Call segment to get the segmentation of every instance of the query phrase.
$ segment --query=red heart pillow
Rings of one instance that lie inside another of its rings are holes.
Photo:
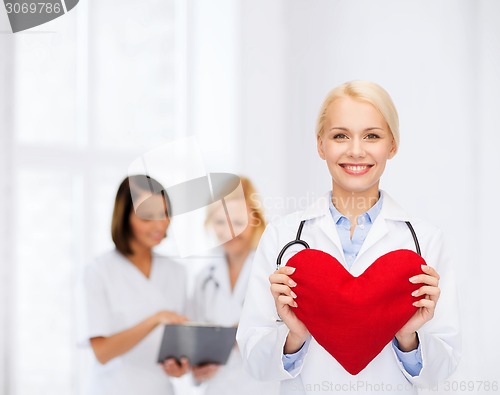
[[[297,284],[294,290],[298,307],[294,310],[298,318],[302,321],[319,344],[323,347],[352,375],[356,375],[370,363],[394,337],[397,333],[418,309],[411,304],[420,299],[410,295],[421,285],[409,283],[409,278],[422,273],[421,265],[426,264],[422,257],[410,250],[398,250],[387,253],[376,260],[358,277],[354,277],[340,264],[338,260],[327,253],[313,249],[305,249],[296,254],[288,261],[287,266],[297,268],[292,277]]]

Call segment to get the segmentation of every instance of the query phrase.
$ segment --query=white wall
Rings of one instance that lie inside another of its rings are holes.
[[[190,38],[189,78],[190,88],[190,96],[188,109],[189,115],[189,134],[195,134],[203,150],[204,157],[208,171],[234,171],[238,161],[238,152],[233,148],[239,144],[239,87],[240,82],[239,67],[239,31],[238,27],[239,3],[231,0],[217,0],[208,2],[201,0],[191,0],[189,26]]]
[[[9,130],[12,124],[11,105],[0,105],[0,146],[7,148],[5,154],[0,156],[0,197],[0,209],[3,217],[0,221],[0,262],[4,262],[11,263],[13,255],[12,246],[11,210],[1,210],[1,209],[10,207],[13,197],[13,189],[11,173],[11,158],[12,136],[4,132]],[[7,386],[7,354],[9,350],[8,334],[7,330],[10,317],[9,295],[11,290],[7,273],[10,271],[8,265],[0,264],[0,394],[4,393]],[[7,57],[6,61],[0,62],[0,81],[7,81],[0,90],[0,103],[9,103],[12,91],[12,85],[8,83],[12,70],[12,60]],[[0,53],[7,55],[12,54],[12,46],[10,40],[6,39],[5,36],[0,35]],[[4,27],[4,21],[0,19],[0,28]]]
[[[468,348],[477,364],[473,369],[477,376],[499,377],[499,371],[494,362],[500,348],[500,340],[498,333],[500,318],[496,304],[498,288],[496,280],[500,275],[499,259],[497,255],[496,247],[498,242],[500,217],[498,206],[500,194],[500,163],[498,159],[500,143],[500,50],[498,43],[500,35],[500,3],[492,0],[482,0],[480,4],[478,15],[478,41],[476,45],[479,53],[478,67],[476,71],[478,87],[478,95],[470,99],[476,103],[477,113],[471,123],[470,138],[471,150],[475,160],[472,164],[476,189],[470,190],[464,185],[464,191],[475,198],[471,206],[475,208],[475,228],[470,230],[469,234],[475,234],[477,243],[476,247],[468,249],[475,259],[471,259],[464,263],[462,275],[464,279],[464,293],[467,301],[466,305],[469,316],[465,318],[465,330],[469,329]]]
[[[288,115],[287,96],[288,92],[287,77],[287,34],[284,11],[289,3],[285,0],[270,1],[262,0],[254,1],[241,1],[242,7],[240,18],[241,22],[241,40],[240,55],[242,60],[241,77],[242,92],[240,104],[241,110],[241,122],[239,130],[241,144],[236,148],[240,154],[241,173],[250,177],[255,183],[262,196],[283,196],[286,187],[287,155],[284,142],[287,138]],[[273,212],[280,212],[275,207]]]

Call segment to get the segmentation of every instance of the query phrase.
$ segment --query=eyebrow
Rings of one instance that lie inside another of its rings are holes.
[[[351,131],[348,128],[342,127],[333,127],[328,130],[330,131],[334,130]],[[363,130],[364,132],[368,131],[377,130],[384,131],[384,129],[383,128],[375,127],[370,127]]]

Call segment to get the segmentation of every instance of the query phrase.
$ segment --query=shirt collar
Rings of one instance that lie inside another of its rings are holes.
[[[392,197],[387,192],[380,190],[380,194],[383,199],[383,204],[378,216],[385,220],[398,221],[411,221],[412,217],[396,203]],[[326,216],[332,217],[329,208],[329,203],[331,200],[331,192],[329,191],[317,199],[303,211],[299,215],[300,221],[305,220],[305,221]]]
[[[379,198],[375,204],[367,211],[358,217],[365,217],[367,222],[373,223],[379,214],[382,208],[383,202],[383,195],[379,190]],[[344,218],[348,220],[345,216],[340,213],[333,204],[332,197],[332,191],[330,191],[329,196],[329,209],[335,223],[337,224]]]

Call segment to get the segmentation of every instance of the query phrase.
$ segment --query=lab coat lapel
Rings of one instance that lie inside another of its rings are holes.
[[[252,262],[253,262],[254,252],[252,251],[248,256],[245,261],[243,267],[242,267],[234,288],[233,291],[233,297],[240,302],[242,306],[244,299],[250,274]]]
[[[352,272],[359,274],[363,272],[372,262],[371,260],[363,260],[362,268],[359,258],[366,253],[368,253],[370,248],[383,239],[389,231],[387,221],[409,221],[409,217],[405,211],[384,191],[380,191],[383,195],[383,205],[380,212],[367,235],[365,240],[352,267]],[[374,257],[373,260],[374,260],[379,257]]]
[[[327,216],[326,214],[319,219],[319,227],[329,240],[329,241],[333,243],[338,251],[338,252],[342,258],[342,262],[345,267],[345,258],[342,246],[338,232],[333,219],[329,211]]]
[[[381,240],[388,232],[388,227],[386,222],[386,218],[381,213],[377,217],[366,237],[366,238],[358,254],[358,257],[362,255],[371,247]]]
[[[311,240],[310,247],[326,251],[338,257],[342,256],[342,262],[345,266],[345,259],[339,235],[333,219],[329,209],[329,205],[330,193],[328,193],[319,199],[312,205],[305,210],[302,216],[301,220],[304,220],[314,222],[313,227],[319,226],[322,236],[326,236],[328,240],[324,240],[324,237],[320,237],[317,233],[314,232],[315,240]],[[335,246],[337,251],[329,251],[331,243]]]

